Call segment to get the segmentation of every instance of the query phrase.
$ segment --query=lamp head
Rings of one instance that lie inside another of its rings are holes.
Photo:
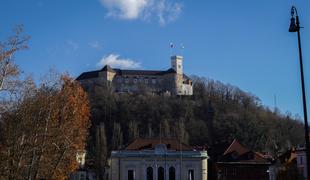
[[[295,20],[294,16],[293,18],[292,16],[291,21],[289,29],[289,32],[297,32],[298,30]]]
[[[289,32],[297,32],[299,29],[299,27],[295,19],[295,11],[296,13],[296,18],[298,18],[297,16],[297,12],[295,7],[293,6],[292,5],[291,12],[291,20],[289,30]],[[298,19],[297,20],[298,22]]]

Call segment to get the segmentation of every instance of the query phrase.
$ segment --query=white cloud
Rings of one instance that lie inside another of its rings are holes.
[[[174,21],[178,18],[182,11],[182,4],[176,1],[178,0],[99,0],[102,4],[107,10],[107,16],[112,17],[128,20],[140,19],[145,20],[149,20],[156,19],[161,25],[165,25],[167,23]]]
[[[149,0],[100,0],[103,5],[103,6],[107,8],[109,12],[108,13],[109,16],[113,16],[118,17],[124,19],[134,19],[138,18],[141,13],[147,5]]]
[[[89,43],[89,45],[90,47],[98,50],[102,49],[102,45],[103,46],[100,42],[96,41]]]
[[[120,58],[120,55],[116,54],[111,54],[107,56],[104,56],[97,64],[98,67],[102,67],[106,65],[108,65],[114,68],[129,69],[139,68],[140,67],[140,63],[130,59],[124,59]]]
[[[166,1],[167,0],[162,0],[158,2],[156,9],[158,18],[161,25],[165,25],[167,23],[175,21],[178,18],[182,11],[182,4],[178,3],[174,3]]]

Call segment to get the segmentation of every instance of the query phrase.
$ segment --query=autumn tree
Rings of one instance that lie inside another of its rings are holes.
[[[78,83],[66,76],[62,76],[59,80],[52,85],[42,85],[29,91],[15,107],[5,112],[1,116],[1,130],[2,134],[1,139],[1,143],[0,156],[2,160],[0,164],[1,177],[5,179],[66,179],[69,174],[77,168],[76,155],[77,152],[84,149],[89,127],[89,111],[87,95]]]

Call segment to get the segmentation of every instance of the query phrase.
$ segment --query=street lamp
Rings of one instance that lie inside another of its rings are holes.
[[[305,139],[306,149],[307,168],[307,177],[309,177],[310,173],[310,152],[309,133],[307,117],[307,113],[306,98],[304,80],[303,66],[302,55],[301,43],[300,32],[300,24],[298,15],[296,7],[292,6],[291,11],[291,23],[289,28],[289,32],[297,32],[298,38],[299,57],[300,67],[301,82],[302,88],[303,109],[304,115],[304,119]]]

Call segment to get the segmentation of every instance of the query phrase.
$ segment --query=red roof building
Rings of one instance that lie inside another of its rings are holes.
[[[219,179],[232,180],[258,180],[269,179],[268,169],[271,164],[271,162],[263,155],[254,151],[250,150],[244,146],[235,139],[228,147],[220,157],[218,158],[216,163],[217,175]]]

